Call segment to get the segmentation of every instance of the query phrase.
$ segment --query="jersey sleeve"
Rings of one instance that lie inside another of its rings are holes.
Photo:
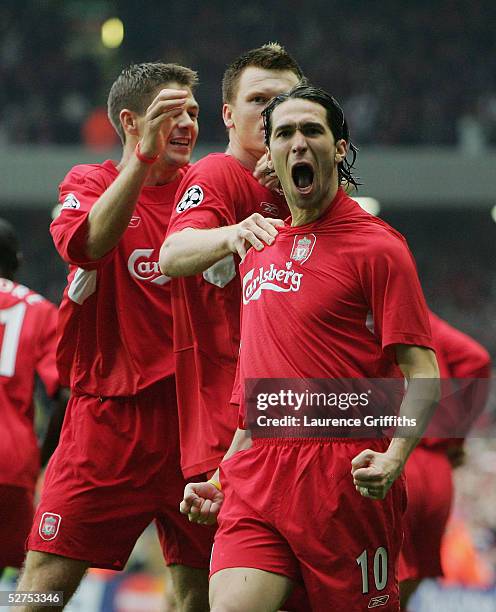
[[[201,229],[206,229],[236,224],[235,201],[235,182],[229,170],[228,163],[223,157],[210,159],[208,156],[191,167],[183,179],[177,191],[168,230],[168,235],[186,228]]]
[[[486,407],[490,390],[491,358],[485,348],[472,338],[450,325],[430,311],[430,319],[433,339],[438,355],[438,361],[442,379],[448,379],[442,382],[443,396],[442,405],[445,413],[444,417],[448,424],[447,431],[457,431],[467,434],[473,424]]]
[[[438,349],[443,354],[443,361],[446,365],[447,372],[442,372],[442,376],[453,378],[489,378],[491,370],[491,359],[487,350],[474,339],[448,324],[447,322],[430,312],[430,317],[433,339]]]
[[[490,389],[491,359],[487,350],[475,340],[447,323],[433,313],[429,312],[433,341],[435,346],[442,380],[441,384],[442,396],[433,420],[437,428],[435,436],[457,436],[443,441],[445,446],[460,445],[487,404]],[[438,440],[432,440],[430,444],[439,444]]]
[[[52,304],[46,300],[39,306],[42,307],[43,316],[41,316],[39,322],[40,328],[36,350],[36,371],[44,385],[48,396],[53,397],[59,388],[59,378],[56,365],[56,344],[57,314],[58,316],[57,308]]]
[[[61,212],[51,225],[50,230],[56,247],[61,257],[68,263],[86,269],[96,269],[105,261],[113,255],[114,249],[98,260],[90,260],[87,255],[88,215],[91,208],[108,187],[110,183],[93,166],[93,172],[85,166],[76,166],[67,175],[59,187],[59,202],[61,206]]]
[[[380,339],[383,350],[394,360],[393,345],[402,344],[420,346],[433,349],[427,306],[419,280],[414,260],[403,238],[395,235],[388,234],[376,241],[362,263],[362,284],[373,316],[374,334]]]

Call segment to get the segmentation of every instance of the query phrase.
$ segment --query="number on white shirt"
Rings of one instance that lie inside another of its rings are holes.
[[[21,302],[7,309],[0,310],[0,325],[5,325],[3,340],[0,347],[0,375],[7,377],[12,377],[15,372],[16,359],[19,340],[26,309],[26,304]]]

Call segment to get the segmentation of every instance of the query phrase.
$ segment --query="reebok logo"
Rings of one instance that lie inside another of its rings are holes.
[[[252,301],[259,299],[263,290],[267,290],[279,292],[299,291],[303,274],[299,273],[292,269],[293,262],[287,261],[285,269],[279,269],[272,263],[268,270],[263,267],[259,267],[255,276],[255,268],[247,272],[243,278],[243,302],[245,305]]]
[[[369,609],[378,607],[383,606],[387,604],[389,600],[389,595],[383,595],[381,596],[377,596],[372,598],[369,602],[368,607]]]
[[[142,281],[147,281],[159,285],[163,285],[170,281],[170,278],[162,274],[161,273],[158,262],[151,259],[155,249],[135,249],[128,259],[128,269],[131,275],[135,278]]]
[[[263,200],[260,204],[260,206],[261,210],[267,214],[274,216],[272,217],[276,217],[279,213],[279,207],[276,205],[272,203],[264,201]]]

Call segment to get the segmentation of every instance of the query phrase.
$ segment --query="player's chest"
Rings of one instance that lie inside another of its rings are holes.
[[[351,309],[363,310],[367,306],[359,276],[344,251],[343,246],[327,237],[314,234],[297,234],[299,235],[279,237],[274,246],[257,253],[252,252],[241,267],[243,304],[245,313],[252,311],[258,317],[261,311],[265,311],[265,316],[275,316],[270,311],[278,312],[283,316],[285,309],[300,312],[305,316],[324,318],[331,313],[335,315]]]
[[[161,274],[159,266],[159,253],[166,234],[168,217],[155,211],[143,210],[137,208],[119,244],[118,251],[119,265],[130,280],[140,283],[163,285],[170,279]]]

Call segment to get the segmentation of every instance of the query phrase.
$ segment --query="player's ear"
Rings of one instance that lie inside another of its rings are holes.
[[[266,146],[266,159],[267,167],[269,170],[273,170],[274,168],[270,150],[270,148]]]
[[[338,163],[342,162],[345,159],[347,151],[347,142],[343,139],[341,139],[336,142],[336,145],[335,162]]]
[[[232,109],[230,104],[226,103],[224,103],[222,111],[223,119],[225,125],[227,129],[232,129],[230,128],[234,127],[234,122],[232,114]]]
[[[122,109],[119,114],[119,118],[122,126],[125,133],[136,136],[139,136],[139,130],[136,113],[133,112],[128,109]]]

